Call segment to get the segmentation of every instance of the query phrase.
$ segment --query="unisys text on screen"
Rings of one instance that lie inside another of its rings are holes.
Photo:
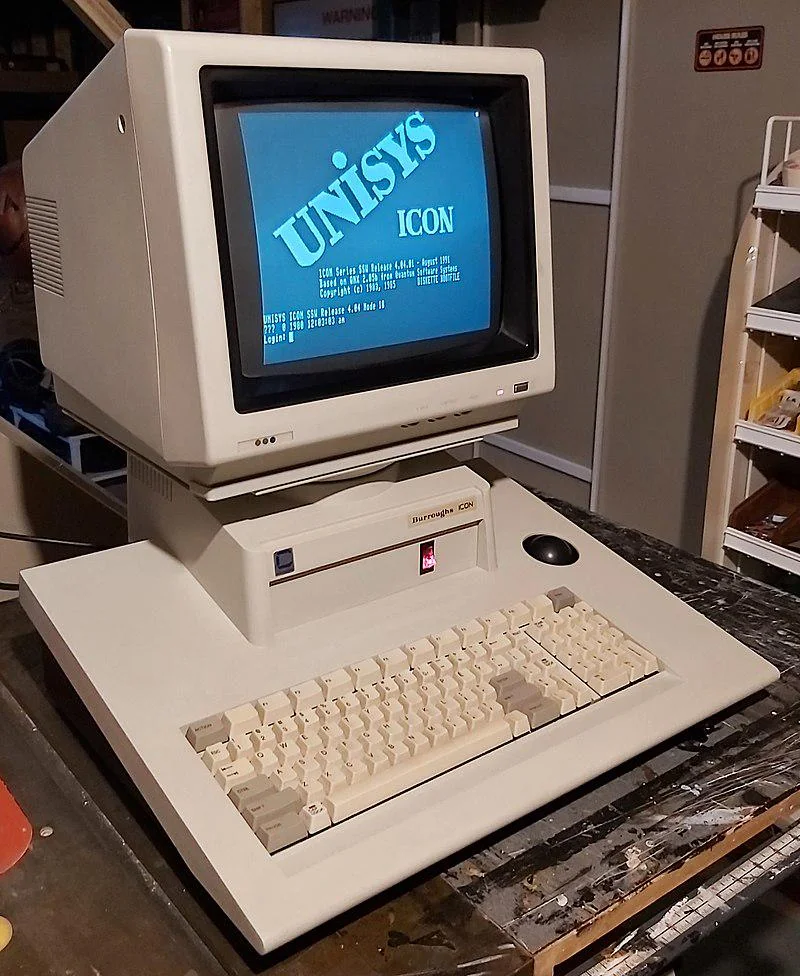
[[[487,169],[480,113],[471,108],[403,105],[359,106],[312,107],[276,106],[241,109],[238,113],[254,215],[261,284],[265,364],[279,364],[484,331],[491,326],[491,237]]]

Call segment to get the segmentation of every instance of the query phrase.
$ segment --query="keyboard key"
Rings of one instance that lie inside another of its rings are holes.
[[[359,758],[363,753],[363,745],[360,740],[352,739],[346,739],[339,743],[337,748],[345,764]]]
[[[456,669],[452,660],[448,658],[444,657],[434,661],[431,667],[436,681],[453,675]],[[459,654],[463,653],[459,647]]]
[[[463,718],[459,715],[455,715],[445,720],[444,727],[451,739],[456,738],[472,730],[471,724],[466,716]]]
[[[355,715],[359,713],[361,709],[361,704],[355,693],[352,693],[335,700],[341,716],[347,717]]]
[[[600,673],[589,678],[587,683],[601,696],[605,696],[626,686],[629,682],[628,672],[624,669],[605,669]]]
[[[530,730],[530,723],[527,717],[523,712],[512,710],[506,714],[506,720],[514,738],[516,738],[529,732]]]
[[[356,690],[364,688],[374,684],[381,679],[382,675],[380,667],[375,659],[371,658],[359,662],[345,669],[353,681]]]
[[[506,653],[507,658],[511,663],[513,669],[521,666],[527,662],[527,655],[518,648],[512,646]]]
[[[215,774],[215,779],[227,794],[233,786],[238,785],[254,777],[256,774],[254,767],[248,759],[238,759],[231,763],[219,767]]]
[[[320,727],[319,736],[322,741],[324,747],[329,750],[335,749],[339,742],[344,739],[344,733],[338,723],[324,724]]]
[[[308,756],[300,759],[294,763],[294,768],[300,782],[318,779],[322,774],[323,770],[320,764],[314,756]]]
[[[513,649],[513,644],[507,635],[503,634],[493,640],[482,642],[492,660],[494,660],[495,655],[499,654],[506,655],[509,650]]]
[[[430,740],[425,736],[421,729],[409,731],[406,737],[405,742],[412,757],[417,756],[431,749]]]
[[[345,738],[359,738],[366,728],[364,722],[359,714],[350,714],[341,720],[339,724]]]
[[[366,729],[373,730],[380,728],[385,722],[385,716],[378,705],[372,705],[364,710],[361,717]]]
[[[316,754],[315,758],[323,771],[323,774],[333,768],[341,766],[344,760],[335,744],[332,748],[323,748]]]
[[[539,595],[530,600],[523,601],[528,607],[531,613],[531,618],[532,622],[550,617],[554,612],[553,605],[548,596],[543,595]]]
[[[447,731],[442,724],[429,724],[424,727],[422,732],[428,739],[433,749],[437,748],[448,741],[449,736]]]
[[[203,753],[202,758],[205,765],[212,773],[216,773],[220,766],[226,765],[230,763],[231,757],[226,743],[218,742],[206,748]]]
[[[299,812],[303,805],[301,795],[295,789],[285,789],[280,791],[273,790],[252,798],[249,802],[245,802],[242,812],[246,820],[254,829],[258,822],[275,820],[285,814]]]
[[[251,703],[247,703],[228,710],[223,713],[222,721],[228,738],[244,734],[248,734],[261,725],[260,715]]]
[[[318,680],[324,692],[326,701],[330,701],[348,694],[355,690],[353,679],[344,669],[340,668],[320,677]]]
[[[508,628],[508,621],[506,617],[502,612],[498,610],[478,619],[484,630],[483,639],[491,642],[503,634]]]
[[[293,767],[284,766],[279,768],[270,774],[270,780],[276,790],[281,791],[288,788],[293,788],[297,786],[299,782],[299,778]]]
[[[390,764],[385,752],[381,749],[372,749],[365,753],[364,761],[370,775],[371,776],[377,775],[389,768]]]
[[[412,710],[407,711],[399,721],[399,723],[404,730],[411,731],[421,728],[425,724],[421,712],[421,706]]]
[[[253,778],[232,788],[228,794],[237,810],[241,811],[246,804],[273,790],[268,777],[260,774]]]
[[[484,639],[485,632],[482,624],[476,619],[472,619],[463,624],[458,625],[453,628],[460,638],[462,648],[474,643],[478,643]]]
[[[504,615],[508,623],[508,630],[514,630],[522,627],[531,622],[531,609],[523,602],[521,601],[509,608],[506,608],[501,611]]]
[[[461,647],[461,635],[452,628],[447,628],[445,630],[429,635],[429,640],[433,646],[437,656],[443,656]]]
[[[369,685],[357,691],[355,694],[361,705],[362,709],[366,709],[372,704],[378,704],[380,701],[380,696],[377,689],[374,684],[373,685]]]
[[[326,770],[321,779],[323,787],[327,796],[331,795],[336,789],[340,789],[347,785],[345,775],[342,766],[331,766]]]
[[[292,704],[285,692],[280,691],[257,700],[256,707],[261,720],[258,724],[262,726],[268,726],[284,718],[290,717],[294,710]]]
[[[274,733],[278,744],[293,741],[297,739],[300,733],[296,719],[292,716],[278,721],[271,727]]]
[[[255,773],[269,777],[274,772],[278,769],[279,765],[278,758],[272,750],[257,751],[250,760],[254,769]]]
[[[442,700],[442,691],[436,682],[420,684],[419,689],[419,694],[423,702],[424,707],[429,707],[432,703],[433,705]]]
[[[293,740],[289,740],[277,744],[275,748],[274,753],[278,759],[280,766],[292,766],[301,759],[301,754],[297,743]]]
[[[300,735],[296,741],[299,749],[303,757],[315,755],[323,746],[322,740],[316,731],[312,733]]]
[[[503,674],[511,669],[511,663],[505,655],[501,654],[493,654],[492,659],[492,663],[498,674]]]
[[[323,689],[317,681],[307,681],[289,688],[286,693],[295,711],[299,711],[312,708],[320,704],[324,701],[324,694]]]
[[[529,721],[532,730],[548,723],[559,717],[561,710],[560,702],[553,699],[545,698],[539,703],[529,708],[522,709]]]
[[[321,725],[319,717],[313,707],[299,711],[296,717],[296,724],[300,734],[308,735],[316,733]]]
[[[387,699],[381,703],[379,707],[386,721],[398,721],[405,713],[402,705],[398,699]]]
[[[574,607],[578,600],[576,596],[572,591],[565,587],[559,587],[547,592],[546,596],[550,601],[555,612],[559,612],[564,609]]]
[[[406,669],[393,677],[398,686],[401,695],[406,694],[410,691],[415,691],[419,684],[419,680],[411,669]]]
[[[236,759],[242,757],[246,758],[256,752],[249,736],[245,735],[240,735],[230,738],[227,744],[228,752],[231,759]]]
[[[424,664],[413,667],[412,671],[418,682],[420,684],[432,681],[437,677],[437,673],[433,668],[431,664]]]
[[[344,763],[343,768],[345,778],[347,785],[351,785],[359,783],[367,779],[369,775],[368,769],[365,763],[359,758],[353,758]]]
[[[273,853],[308,836],[308,831],[303,821],[298,814],[286,814],[284,818],[268,823],[259,824],[255,834],[265,847],[269,853]]]
[[[296,789],[303,802],[307,805],[321,802],[325,795],[322,783],[321,779],[307,780],[300,781]]]
[[[301,813],[301,818],[309,834],[313,834],[325,829],[331,825],[330,817],[324,805],[320,802],[311,802],[302,808]]]
[[[315,710],[321,724],[337,723],[341,716],[341,712],[337,703],[333,701],[317,706]]]
[[[631,640],[626,640],[623,646],[627,653],[643,661],[645,669],[645,674],[649,675],[655,673],[658,669],[658,659],[651,653]]]
[[[547,691],[548,697],[554,698],[561,702],[561,715],[565,715],[577,708],[574,696],[568,692],[562,687],[560,688],[555,685]]]
[[[381,674],[383,678],[390,678],[409,667],[409,660],[405,651],[399,647],[376,655],[376,660],[381,670]]]
[[[400,693],[400,689],[398,685],[391,677],[387,677],[376,683],[376,687],[378,691],[381,701],[391,700],[399,697]]]
[[[394,744],[404,740],[404,733],[402,727],[396,722],[386,722],[379,730],[384,740],[384,747],[389,744]]]
[[[253,745],[255,751],[260,751],[272,749],[277,743],[276,737],[271,727],[260,727],[254,730],[250,735],[250,739]]]
[[[198,753],[202,753],[206,748],[227,738],[227,733],[220,713],[189,725],[187,729],[186,736],[191,745]]]

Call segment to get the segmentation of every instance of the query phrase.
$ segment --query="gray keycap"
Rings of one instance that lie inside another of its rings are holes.
[[[190,743],[197,752],[202,752],[208,747],[218,742],[225,741],[228,737],[223,724],[221,714],[216,714],[194,723],[187,728],[186,737]]]
[[[286,813],[279,819],[260,823],[255,831],[257,837],[270,853],[277,851],[308,836],[308,831],[297,813]]]
[[[531,684],[517,685],[503,699],[498,695],[498,700],[506,712],[517,710],[526,714],[543,703],[544,697],[541,691]]]
[[[561,712],[561,702],[550,698],[544,698],[540,703],[530,708],[524,708],[518,709],[526,715],[529,720],[532,730],[550,722],[559,717]]]
[[[303,806],[301,798],[295,790],[289,788],[279,791],[275,791],[258,796],[244,804],[241,811],[245,819],[252,828],[256,829],[259,824],[274,820],[282,819],[284,815],[299,813]]]
[[[554,610],[557,612],[568,607],[572,607],[578,602],[578,598],[572,591],[565,587],[559,587],[546,593],[546,595],[553,605]]]
[[[498,699],[503,695],[507,694],[512,688],[521,683],[525,682],[525,677],[513,668],[503,674],[493,677],[489,682],[497,693]]]
[[[276,791],[274,787],[267,776],[261,775],[257,775],[256,777],[231,789],[229,796],[237,809],[241,811],[246,804],[258,798],[267,793]]]

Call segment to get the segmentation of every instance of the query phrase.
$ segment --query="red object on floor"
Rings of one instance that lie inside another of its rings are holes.
[[[4,874],[20,860],[30,846],[32,838],[32,829],[31,825],[7,788],[4,783],[0,780],[0,875]]]

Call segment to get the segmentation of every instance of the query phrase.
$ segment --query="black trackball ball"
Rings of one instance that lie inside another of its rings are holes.
[[[578,550],[567,540],[554,536],[542,534],[527,536],[523,542],[523,548],[528,555],[541,562],[553,565],[568,565],[576,562],[579,557]]]

